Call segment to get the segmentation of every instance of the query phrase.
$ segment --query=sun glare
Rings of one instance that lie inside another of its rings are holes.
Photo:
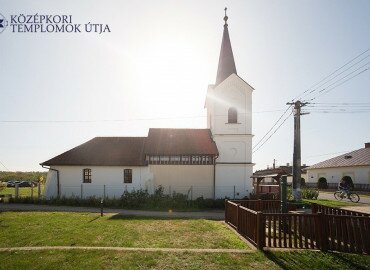
[[[200,62],[201,57],[197,53],[196,49],[180,40],[163,40],[147,43],[139,49],[136,57],[136,83],[137,89],[136,94],[142,105],[142,113],[146,115],[162,117],[181,116],[187,116],[196,114],[200,112],[203,106],[194,109],[194,100],[200,100],[204,101],[206,87],[200,71],[203,66]]]

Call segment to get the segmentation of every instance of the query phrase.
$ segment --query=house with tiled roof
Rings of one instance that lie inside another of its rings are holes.
[[[43,167],[49,169],[45,191],[47,198],[60,196],[99,197],[120,197],[124,191],[129,191],[144,189],[151,193],[158,187],[162,186],[167,194],[175,192],[182,193],[194,199],[198,197],[211,198],[241,198],[247,196],[252,190],[252,182],[251,177],[253,172],[252,153],[252,93],[254,89],[244,80],[237,73],[228,30],[228,18],[225,13],[222,42],[215,85],[209,85],[205,102],[205,107],[207,111],[207,129],[184,129],[150,128],[147,137],[98,137],[91,140],[41,163]]]
[[[324,177],[328,183],[337,183],[341,180],[343,176],[347,176],[351,177],[354,184],[370,184],[370,143],[365,143],[364,147],[345,154],[340,155],[336,157],[320,162],[311,166],[307,168],[307,172],[308,176],[307,181],[316,183],[319,178]]]

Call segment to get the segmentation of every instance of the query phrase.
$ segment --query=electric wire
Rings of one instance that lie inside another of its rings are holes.
[[[270,139],[280,128],[290,117],[293,113],[293,110],[283,121],[273,132],[273,134],[272,132],[268,138],[267,136],[267,139],[256,149],[251,153],[255,153],[257,151]]]
[[[293,106],[291,104],[283,113],[279,118],[273,125],[265,134],[257,143],[258,144],[254,145],[252,149],[256,148],[263,140],[271,131],[278,123],[284,116],[288,110]]]
[[[0,163],[7,171],[10,171],[4,164],[1,160]]]
[[[301,97],[301,96],[309,91],[314,87],[315,87],[324,81],[329,78],[343,68],[366,53],[370,50],[370,48],[367,49],[356,56],[334,71],[328,75],[326,76],[318,82],[314,84],[306,90],[304,91],[300,94],[292,99],[291,101],[294,101]]]

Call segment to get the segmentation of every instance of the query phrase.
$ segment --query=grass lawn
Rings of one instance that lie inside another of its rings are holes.
[[[31,197],[32,189],[31,187],[19,187],[19,196],[22,197]],[[14,198],[15,196],[15,188],[11,187],[6,187],[6,188],[0,191],[0,194],[11,194]],[[39,188],[35,187],[33,189],[33,194],[34,198],[37,198],[38,196],[38,189]],[[42,194],[44,189],[44,185],[41,185],[41,194]]]
[[[25,269],[29,270],[36,269],[57,269],[61,270],[68,269],[167,269],[208,269],[206,270],[227,269],[233,270],[242,269],[255,269],[259,270],[270,269],[279,269],[276,264],[266,258],[263,254],[258,252],[249,254],[210,254],[147,252],[130,252],[98,251],[74,251],[45,251],[41,252],[37,251],[17,252],[0,252],[0,269]]]
[[[336,207],[354,206],[362,206],[357,203],[355,203],[348,201],[342,201],[323,199],[310,200],[308,199],[304,199],[301,201],[309,203],[315,203],[320,204],[325,206]]]
[[[85,213],[54,213],[32,212],[1,212],[0,217],[0,247],[35,246],[106,246],[139,247],[194,248],[229,248],[244,249],[248,246],[233,232],[221,222],[201,219],[167,219],[132,217],[127,217],[112,215],[101,217],[97,214]],[[311,251],[270,251],[263,253],[257,251],[245,254],[215,253],[191,253],[127,251],[85,250],[46,250],[42,251],[0,251],[0,269],[103,269],[231,269],[297,269],[302,270],[347,269],[370,269],[370,256],[339,253],[326,253]]]
[[[96,269],[205,269],[210,270],[216,269],[258,269],[271,269],[324,270],[328,269],[345,270],[354,269],[358,270],[369,269],[370,263],[370,256],[348,254],[332,253],[324,253],[311,251],[297,252],[267,252],[265,253],[257,252],[245,254],[232,254],[216,253],[218,254],[192,253],[134,252],[70,250],[72,251],[57,251],[31,251],[9,252],[0,252],[0,269],[80,269],[87,269],[91,270]]]
[[[222,222],[202,219],[164,219],[140,217],[126,217],[119,215],[106,215],[101,218],[99,214],[93,213],[17,212],[1,212],[0,217],[0,247],[35,246],[108,246],[133,247],[189,248],[247,248],[247,244],[243,241]]]

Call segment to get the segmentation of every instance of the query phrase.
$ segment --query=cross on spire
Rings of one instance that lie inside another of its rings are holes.
[[[226,11],[227,13],[227,7],[224,8],[225,14],[224,18],[225,24],[227,27],[227,23],[228,17]]]

